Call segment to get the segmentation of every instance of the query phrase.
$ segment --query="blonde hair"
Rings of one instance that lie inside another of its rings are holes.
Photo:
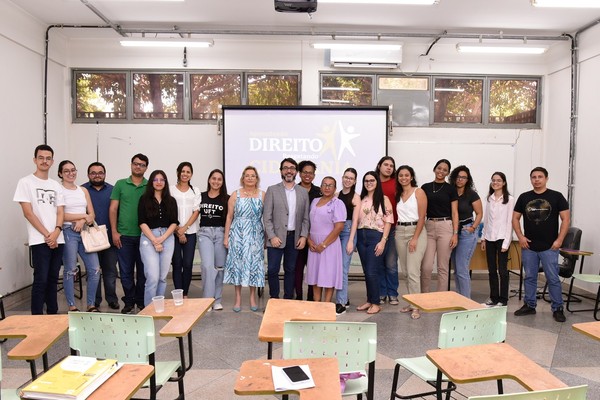
[[[247,170],[248,171],[251,170],[255,172],[256,176],[256,188],[259,188],[260,180],[259,174],[257,170],[254,166],[249,166],[245,167],[241,175],[240,182],[240,186],[244,187],[244,182],[243,184],[245,174]]]

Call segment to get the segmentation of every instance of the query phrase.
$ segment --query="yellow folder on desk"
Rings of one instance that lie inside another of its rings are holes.
[[[22,389],[20,396],[27,399],[72,400],[81,400],[85,399],[96,389],[118,370],[120,366],[116,360],[112,359],[105,359],[99,360],[92,357],[69,356],[31,383]]]

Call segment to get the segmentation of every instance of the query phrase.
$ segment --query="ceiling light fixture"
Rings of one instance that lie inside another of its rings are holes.
[[[130,38],[126,39],[122,39],[120,42],[121,45],[127,47],[161,47],[182,48],[187,47],[191,48],[194,47],[201,48],[212,47],[214,44],[213,40],[203,39],[175,38]]]
[[[383,4],[406,5],[431,5],[438,4],[440,0],[318,0],[319,4],[326,3],[341,3],[364,4]]]
[[[330,40],[332,41],[317,42],[309,44],[316,49],[325,49],[348,50],[401,50],[402,44],[391,42],[384,42],[380,41],[370,42],[350,41]]]
[[[531,4],[536,7],[561,8],[600,8],[600,2],[597,0],[531,0]]]
[[[522,54],[539,55],[545,53],[549,47],[540,45],[519,44],[517,43],[509,44],[491,43],[457,43],[456,48],[459,53],[468,53],[491,54]]]

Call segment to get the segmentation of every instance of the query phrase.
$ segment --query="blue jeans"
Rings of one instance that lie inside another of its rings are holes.
[[[142,233],[140,240],[140,253],[142,261],[144,265],[144,272],[146,277],[144,295],[144,305],[146,306],[152,303],[153,296],[164,296],[166,287],[166,280],[171,264],[174,248],[174,236],[170,235],[162,244],[164,249],[158,253],[151,241]],[[166,232],[167,228],[156,228],[151,230],[153,235],[157,237],[161,236]]]
[[[282,257],[283,258],[284,276],[284,299],[293,299],[295,280],[295,268],[298,251],[295,246],[295,236],[293,231],[289,231],[286,237],[285,248],[278,248],[268,247],[267,252],[269,292],[270,298],[278,298],[280,290],[279,275]]]
[[[124,292],[123,300],[126,306],[132,306],[136,304],[142,307],[144,306],[144,291],[145,283],[144,266],[140,254],[140,236],[121,236],[121,241],[122,247],[117,250],[118,255],[119,269],[122,287]],[[135,272],[135,280],[134,277],[134,270]]]
[[[191,283],[193,263],[197,239],[196,234],[186,234],[185,236],[187,240],[185,244],[180,244],[178,237],[174,236],[174,250],[172,260],[172,264],[173,268],[172,277],[175,289],[183,289],[184,296],[188,296],[189,288]]]
[[[106,301],[109,303],[118,303],[118,298],[116,293],[117,265],[117,250],[113,245],[109,248],[97,253],[101,271],[102,279],[98,281],[98,286],[96,292],[95,304],[100,305],[102,301],[102,282],[104,285],[104,290]]]
[[[86,253],[81,237],[80,233],[75,231],[70,227],[65,227],[63,231],[65,242],[63,256],[63,285],[68,306],[75,307],[74,290],[74,282],[78,271],[77,260],[78,253],[86,269],[87,275],[87,293],[86,298],[88,307],[95,305],[96,292],[100,276],[100,270],[98,257],[96,253]]]
[[[471,291],[470,262],[476,247],[478,238],[476,232],[471,233],[464,228],[472,227],[473,223],[463,225],[461,231],[459,232],[458,243],[451,255],[451,263],[454,267],[455,271],[455,279],[456,291],[462,295],[469,298],[471,297]]]
[[[549,295],[551,300],[551,310],[555,311],[563,306],[562,291],[558,273],[558,259],[559,251],[550,249],[543,251],[537,252],[527,249],[522,249],[522,261],[525,274],[524,282],[525,292],[524,301],[530,308],[535,308],[537,301],[536,295],[537,287],[537,278],[539,270],[540,261],[541,262],[548,286]]]
[[[31,296],[31,311],[32,315],[43,314],[44,303],[46,306],[46,310],[47,314],[57,314],[58,310],[57,293],[57,287],[58,277],[63,260],[63,253],[64,245],[60,244],[57,248],[52,249],[44,243],[30,246],[33,269],[33,280]]]
[[[380,305],[380,276],[384,267],[384,254],[375,257],[375,248],[382,238],[382,233],[376,230],[370,229],[357,229],[357,247],[365,277],[367,296],[367,302],[373,304]]]
[[[380,273],[380,296],[398,297],[399,278],[398,271],[398,256],[395,244],[395,226],[391,226],[383,255],[384,261],[384,268]]]
[[[342,251],[343,281],[343,285],[342,289],[336,291],[336,303],[344,305],[348,302],[348,278],[350,265],[353,253],[348,256],[346,249],[349,239],[352,222],[351,220],[347,220],[344,225],[344,228],[340,234],[340,238]],[[353,244],[355,250],[357,243],[357,238],[355,234]]]
[[[201,260],[203,287],[203,298],[215,298],[215,304],[221,303],[223,285],[224,267],[227,253],[223,243],[224,241],[224,227],[201,227],[198,233],[198,244]]]

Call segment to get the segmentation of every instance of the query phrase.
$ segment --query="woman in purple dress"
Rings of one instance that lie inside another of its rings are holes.
[[[344,227],[346,219],[346,209],[344,203],[335,196],[336,182],[333,177],[328,176],[322,179],[321,190],[323,196],[313,200],[310,210],[310,228],[308,240],[309,251],[308,256],[306,281],[308,285],[313,285],[314,301],[321,301],[323,289],[325,289],[323,301],[330,302],[333,296],[334,288],[340,290],[343,283],[342,252],[339,236]]]

